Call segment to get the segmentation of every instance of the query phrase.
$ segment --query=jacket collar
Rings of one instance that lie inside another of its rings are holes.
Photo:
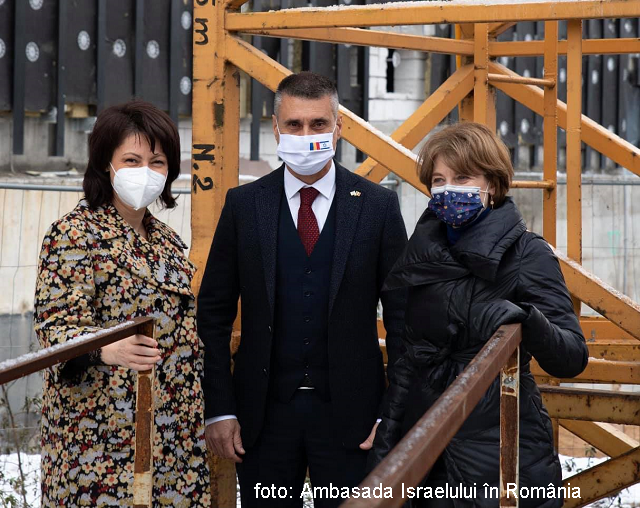
[[[404,252],[390,273],[385,283],[385,290],[457,279],[470,274],[492,282],[496,280],[499,264],[504,254],[526,230],[526,225],[512,199],[508,197],[502,206],[492,211],[478,226],[467,229],[454,246],[449,246],[445,225],[429,209],[422,215]]]

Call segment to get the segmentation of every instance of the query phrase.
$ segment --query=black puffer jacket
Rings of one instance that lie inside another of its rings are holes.
[[[378,463],[438,398],[478,352],[499,326],[509,323],[523,323],[520,390],[520,486],[561,486],[561,468],[553,443],[551,422],[529,368],[531,354],[550,375],[565,378],[573,377],[583,371],[587,364],[588,350],[557,260],[545,240],[526,230],[525,223],[512,200],[508,198],[502,206],[490,212],[481,222],[465,231],[453,247],[448,244],[445,225],[428,211],[422,216],[406,249],[386,281],[386,289],[409,287],[406,321],[406,352],[397,362],[383,404],[383,416],[370,457],[370,467]],[[486,483],[497,488],[499,480],[499,386],[497,378],[443,453],[448,484],[478,485],[478,496],[485,491],[479,487]],[[561,499],[520,499],[520,507],[562,507]],[[498,507],[498,499],[454,500],[455,507]]]

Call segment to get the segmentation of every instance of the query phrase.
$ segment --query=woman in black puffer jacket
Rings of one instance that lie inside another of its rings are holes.
[[[396,363],[383,404],[383,415],[370,456],[370,466],[374,466],[389,452],[464,369],[501,324],[522,323],[520,395],[520,487],[561,487],[561,467],[554,447],[551,422],[529,368],[532,355],[551,376],[568,378],[578,375],[587,366],[588,350],[557,260],[546,241],[534,233],[529,232],[514,202],[506,196],[514,172],[507,149],[491,131],[480,124],[462,123],[444,128],[429,139],[420,153],[418,174],[433,196],[406,249],[387,279],[386,289],[408,288],[405,353]],[[484,498],[484,483],[497,488],[499,484],[499,386],[497,378],[427,475],[423,486],[477,486],[477,499],[422,499],[412,505],[423,507],[498,507],[498,498]],[[564,500],[556,498],[520,499],[520,507],[560,507]]]

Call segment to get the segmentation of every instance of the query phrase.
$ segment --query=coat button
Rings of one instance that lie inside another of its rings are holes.
[[[202,451],[200,447],[194,447],[193,451],[193,455],[197,457],[201,456],[202,455]]]
[[[272,333],[272,328],[270,324],[268,327],[269,334],[270,333]]]
[[[268,370],[267,368],[263,368],[263,374],[266,376],[268,376]]]
[[[309,338],[304,338],[303,344],[304,343],[305,345],[309,345],[310,343],[310,342]]]
[[[172,450],[170,446],[166,445],[162,448],[162,452],[164,456],[166,456],[170,455]]]
[[[310,274],[312,273],[312,269],[310,268],[306,268],[305,270],[305,274],[309,275]]]
[[[313,293],[310,291],[306,291],[304,294],[305,297],[308,297],[312,296]]]
[[[309,316],[305,316],[304,318],[304,322],[307,323],[308,323],[312,320],[311,319]]]
[[[163,302],[161,298],[156,298],[155,302],[155,306],[157,310],[162,310],[162,306]]]
[[[305,365],[304,365],[307,370],[309,367],[309,362],[307,361],[305,361]]]

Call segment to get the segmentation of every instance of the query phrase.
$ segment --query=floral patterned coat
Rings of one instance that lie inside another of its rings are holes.
[[[209,477],[204,436],[203,400],[201,385],[204,351],[195,326],[195,301],[190,285],[195,268],[183,253],[184,244],[174,231],[147,212],[144,219],[148,234],[148,241],[138,235],[111,205],[91,210],[83,199],[74,210],[52,225],[45,237],[41,252],[35,302],[35,326],[42,348],[140,316],[155,316],[157,338],[163,359],[156,365],[154,383],[153,506],[196,507],[210,505]],[[42,433],[42,506],[133,506],[134,423],[136,372],[127,368],[102,364],[98,359],[88,360],[71,378],[67,371],[71,361],[44,372]]]

